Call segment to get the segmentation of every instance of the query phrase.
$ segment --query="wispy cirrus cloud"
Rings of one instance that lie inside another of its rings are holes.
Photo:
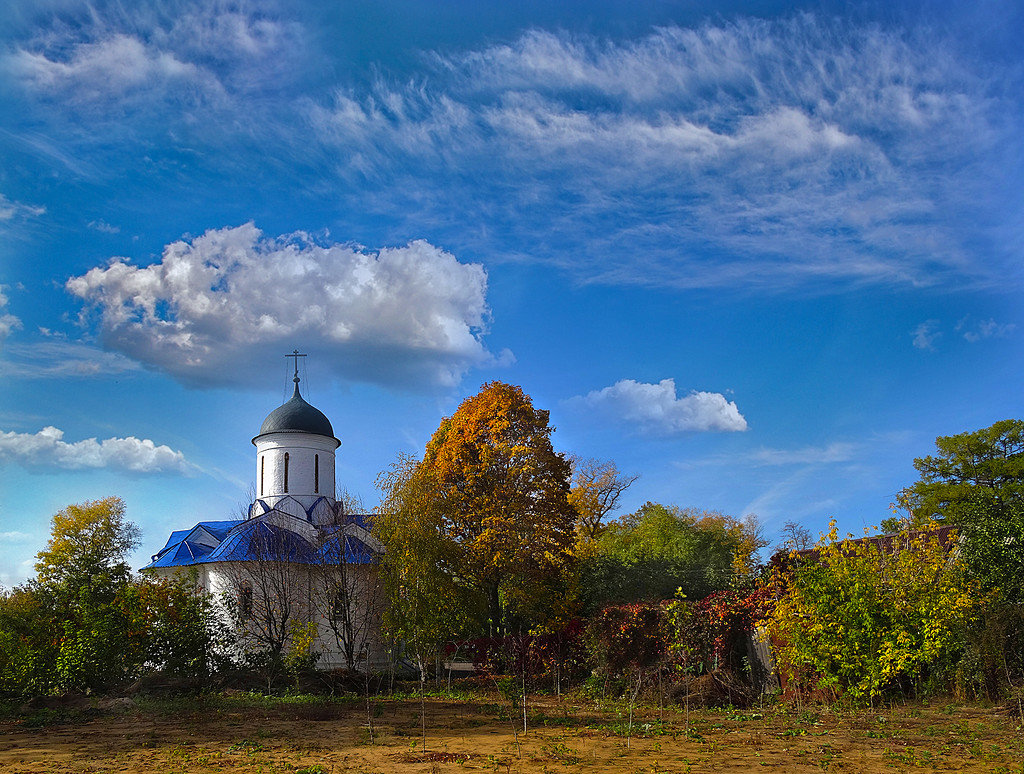
[[[973,61],[966,47],[925,26],[899,29],[803,14],[768,20],[750,18],[662,28],[635,38],[612,38],[537,29],[493,45],[423,54],[419,68],[393,73],[386,63],[333,80],[311,74],[305,54],[317,36],[270,0],[240,6],[173,0],[158,7],[111,4],[70,24],[58,24],[14,46],[4,61],[13,78],[64,127],[68,105],[79,114],[79,130],[69,142],[105,146],[113,135],[139,149],[170,132],[211,164],[257,180],[272,164],[275,181],[328,190],[359,217],[393,222],[402,241],[428,230],[434,240],[496,260],[539,261],[563,270],[580,282],[684,288],[827,291],[865,285],[932,285],[1021,281],[1019,240],[999,238],[1017,216],[1004,195],[1020,168],[1020,72],[999,63]],[[243,138],[249,154],[214,152]]]
[[[408,386],[455,384],[469,368],[506,360],[511,354],[492,356],[482,341],[490,317],[486,301],[487,277],[482,265],[460,263],[454,256],[423,241],[371,253],[341,244],[322,244],[303,232],[270,239],[251,223],[239,227],[210,230],[200,237],[167,244],[161,261],[141,268],[122,258],[69,280],[66,289],[86,303],[85,321],[94,309],[103,346],[192,384],[252,386],[251,369],[264,359],[268,345],[289,348],[297,341],[324,356],[323,362],[338,375],[357,380]]]
[[[836,441],[823,446],[807,446],[795,449],[761,448],[751,453],[748,458],[757,465],[771,466],[833,464],[853,461],[861,447],[858,443],[846,442],[840,442]]]
[[[45,213],[46,207],[31,205],[11,200],[0,192],[0,222],[7,221],[17,218],[37,217]]]
[[[591,411],[618,421],[638,432],[656,435],[673,435],[689,432],[723,431],[728,432],[747,430],[747,423],[735,403],[725,398],[722,394],[696,390],[679,397],[673,379],[665,379],[656,384],[639,382],[626,378],[610,386],[568,399],[564,402],[568,407],[582,411]]]
[[[111,234],[111,235],[120,233],[120,227],[113,225],[101,219],[89,221],[87,227],[102,233]]]
[[[72,11],[35,30],[35,35],[15,46],[0,62],[8,77],[38,99],[47,100],[106,124],[123,124],[124,110],[141,104],[187,106],[188,112],[178,116],[178,121],[194,122],[199,114],[216,109],[241,109],[237,100],[285,87],[294,80],[296,63],[303,55],[300,26],[280,13],[276,3],[258,0],[242,5],[173,0],[169,3],[95,6],[76,14]],[[173,116],[160,114],[158,120]]]
[[[9,302],[7,297],[4,292],[4,286],[0,284],[0,350],[4,350],[4,345],[7,338],[13,331],[22,327],[22,322],[18,317],[6,311],[6,308]]]
[[[390,189],[374,192],[380,208],[416,196],[417,178],[441,173],[447,191],[434,201],[458,218],[467,174],[493,181],[485,211],[492,230],[503,229],[531,245],[528,254],[571,270],[584,281],[700,287],[787,287],[854,283],[937,284],[954,277],[983,282],[995,275],[990,264],[973,259],[967,246],[974,229],[960,210],[999,200],[976,176],[980,164],[997,177],[1011,147],[1013,121],[996,107],[1009,99],[994,81],[976,73],[938,36],[901,34],[800,16],[781,20],[664,28],[644,38],[619,42],[534,30],[507,44],[434,58],[431,77],[402,85],[381,79],[371,93],[340,89],[331,104],[312,104],[309,113],[322,142],[339,150],[337,168],[347,179],[386,178]]]
[[[183,454],[165,445],[158,445],[148,439],[139,439],[132,436],[99,440],[92,438],[69,443],[63,440],[65,432],[53,426],[48,426],[36,433],[0,432],[0,463],[13,463],[32,469],[56,469],[75,470],[104,468],[131,473],[193,473],[195,469],[185,458]]]
[[[141,370],[142,366],[137,362],[119,353],[106,351],[87,343],[69,341],[51,336],[48,340],[11,344],[6,347],[4,360],[0,362],[0,375],[9,379],[89,378],[118,375]]]

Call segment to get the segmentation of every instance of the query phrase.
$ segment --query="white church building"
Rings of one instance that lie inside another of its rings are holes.
[[[254,650],[288,651],[297,639],[312,637],[320,668],[363,667],[384,663],[385,655],[379,635],[380,592],[374,565],[384,548],[370,532],[367,515],[347,513],[335,497],[335,456],[340,443],[327,416],[304,400],[300,393],[297,350],[293,396],[267,416],[252,442],[256,449],[255,497],[244,519],[200,522],[189,529],[175,531],[143,571],[161,577],[190,573],[199,587],[224,604],[238,626],[242,646]]]

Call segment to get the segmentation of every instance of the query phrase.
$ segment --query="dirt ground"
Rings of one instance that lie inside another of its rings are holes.
[[[270,698],[244,694],[200,699],[118,701],[112,706],[39,711],[0,717],[0,772],[122,772],[126,774],[220,772],[330,774],[345,772],[453,772],[476,770],[501,772],[651,772],[760,771],[801,772],[821,771],[884,772],[914,770],[1024,772],[1024,738],[1019,717],[980,707],[914,705],[859,711],[773,706],[743,710],[662,710],[649,704],[638,709],[631,731],[625,704],[545,696],[531,698],[528,733],[521,733],[522,715],[516,718],[518,737],[498,695],[473,694],[425,699],[426,753],[423,748],[419,701],[414,697],[375,699],[372,705],[372,742],[366,705],[361,699]]]

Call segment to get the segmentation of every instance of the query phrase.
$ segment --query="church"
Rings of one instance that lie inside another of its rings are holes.
[[[267,415],[252,442],[256,450],[255,498],[243,519],[200,522],[192,527],[172,532],[165,545],[141,571],[163,578],[183,574],[193,577],[198,588],[210,593],[235,625],[241,647],[250,652],[287,652],[301,640],[319,654],[319,668],[368,668],[385,662],[385,652],[380,636],[381,594],[375,566],[384,546],[370,533],[368,515],[348,513],[335,496],[335,459],[340,443],[327,416],[302,398],[296,350],[293,397]]]

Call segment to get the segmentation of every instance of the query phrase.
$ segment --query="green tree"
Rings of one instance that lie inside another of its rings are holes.
[[[738,575],[746,576],[757,562],[757,550],[767,544],[755,519],[751,517],[743,521],[716,511],[702,511],[662,505],[648,502],[635,512],[610,523],[598,539],[598,556],[589,563],[585,585],[589,590],[589,605],[593,610],[603,605],[670,599],[679,588],[691,599],[699,599],[714,591],[730,586]]]
[[[125,519],[124,503],[115,496],[101,500],[69,506],[54,515],[51,539],[38,556],[37,577],[11,591],[0,593],[0,693],[26,695],[75,690],[97,691],[155,668],[181,676],[206,677],[221,664],[226,643],[209,595],[196,592],[194,579],[162,580],[133,577],[125,555],[138,544],[139,529]]]
[[[140,529],[125,518],[125,505],[119,497],[107,498],[68,506],[52,516],[51,539],[37,555],[36,592],[44,598],[43,606],[50,611],[61,630],[56,636],[56,652],[51,674],[57,688],[68,690],[97,690],[111,682],[129,677],[141,659],[138,640],[124,637],[130,629],[131,616],[121,602],[133,579],[126,555],[139,544]]]
[[[936,439],[937,453],[913,461],[921,479],[902,492],[899,501],[908,515],[895,524],[883,523],[884,528],[915,526],[935,514],[956,525],[961,537],[960,552],[970,575],[979,581],[984,589],[997,591],[996,601],[975,636],[987,690],[995,694],[998,681],[1010,673],[1024,674],[1024,420],[1006,419],[979,430]]]
[[[971,521],[981,512],[999,512],[1010,504],[1024,502],[1024,421],[1008,419],[976,431],[936,438],[937,454],[914,459],[914,465],[920,476],[919,481],[900,494],[916,522],[927,521],[936,516],[957,524]]]

